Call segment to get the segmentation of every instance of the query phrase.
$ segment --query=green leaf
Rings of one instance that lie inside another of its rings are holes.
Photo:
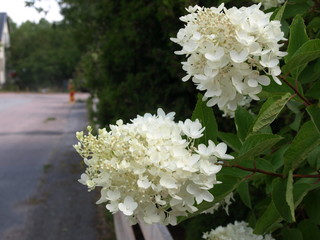
[[[223,167],[221,171],[219,172],[223,175],[227,175],[232,177],[245,178],[247,175],[248,177],[248,172],[241,170],[243,169],[228,167]]]
[[[281,232],[281,234],[283,238],[283,240],[303,240],[303,237],[301,231],[298,229],[283,229]]]
[[[200,139],[200,143],[202,143],[207,144],[209,139],[215,142],[216,142],[218,129],[217,124],[212,108],[207,107],[205,102],[202,101],[202,97],[204,97],[200,94],[198,94],[198,98],[197,103],[192,115],[192,120],[198,119],[205,128],[203,135],[204,136]]]
[[[314,149],[309,155],[307,159],[308,162],[311,167],[315,169],[320,169],[320,147],[318,147]]]
[[[231,148],[235,151],[238,152],[239,152],[240,149],[242,144],[241,143],[237,135],[230,133],[218,132],[218,137],[224,142]]]
[[[288,38],[289,33],[290,31],[290,27],[288,21],[287,21],[283,18],[281,22],[281,30],[284,34],[284,37],[287,38]]]
[[[320,17],[314,17],[310,22],[307,27],[308,28],[312,28],[310,29],[314,28],[318,30],[320,27]]]
[[[315,183],[315,180],[313,179],[301,179],[295,183],[294,186],[293,193],[295,208],[299,205],[308,193],[310,191],[320,187],[320,185],[319,183]]]
[[[257,134],[252,134],[247,137],[240,150],[239,155],[234,161],[237,162],[240,160],[253,157],[261,154],[267,150],[268,150],[279,141],[283,138],[282,137],[278,135],[261,133],[255,133]]]
[[[262,170],[270,172],[274,172],[275,170],[272,164],[268,161],[262,158],[246,158],[248,159],[243,159],[241,162],[241,166],[249,168],[253,168],[255,167]]]
[[[277,84],[273,81],[271,81],[270,85],[269,85],[264,87],[262,91],[258,94],[257,94],[259,98],[263,99],[267,99],[274,96],[280,96],[286,93],[286,91],[282,89],[277,88],[277,86],[282,86],[284,85],[279,85]],[[272,84],[276,84],[275,85],[271,87],[273,88],[268,89],[264,89],[266,88]],[[294,93],[293,91],[292,93]],[[289,88],[288,89],[289,91]]]
[[[300,109],[302,105],[301,103],[293,101],[291,101],[287,103],[287,107],[294,113],[296,114],[300,113]]]
[[[317,61],[311,63],[311,61],[304,69],[299,76],[298,81],[299,82],[302,84],[308,83],[316,81],[319,77],[320,71],[320,59],[315,60]],[[317,96],[320,97],[320,93],[319,92]]]
[[[289,86],[285,84],[279,85],[272,80],[271,79],[270,85],[266,86],[263,87],[263,91],[259,94],[259,97],[263,98],[267,98],[275,96],[279,96],[284,94],[286,93],[290,93],[294,94],[294,92]]]
[[[294,171],[290,170],[288,175],[286,189],[286,201],[290,209],[291,216],[293,220],[294,222],[295,220],[295,215],[294,211],[295,209],[293,195],[293,172]]]
[[[233,176],[231,177],[245,178],[248,174],[248,172],[247,171],[243,171],[242,169],[230,167],[223,167],[221,171],[220,170],[219,174],[224,175]]]
[[[272,200],[271,202],[262,215],[258,220],[255,227],[254,233],[257,234],[262,234],[269,231],[276,225],[283,220],[276,208]],[[294,204],[295,208],[299,205],[308,192],[314,189],[319,188],[320,184],[314,184],[314,179],[301,179],[294,184],[293,192]]]
[[[217,197],[216,202],[219,202],[224,199],[224,197],[228,195],[230,193],[235,190],[237,186],[241,183],[241,179],[236,177],[232,177],[227,175],[221,174],[217,174],[217,180],[222,182],[222,184],[218,184],[213,187],[210,191],[215,197],[216,199]]]
[[[222,3],[227,3],[231,1],[232,0],[219,0],[218,4],[216,5],[220,5]]]
[[[295,71],[299,68],[300,71],[304,70],[301,67],[305,66],[308,62],[312,61],[320,57],[320,39],[313,39],[315,40],[310,40],[304,43],[295,53],[287,63],[282,67],[282,71],[285,73],[295,73]]]
[[[298,131],[300,127],[302,119],[304,114],[303,112],[300,112],[295,115],[295,120],[289,125],[290,127],[291,128],[296,131]]]
[[[250,227],[251,226],[255,226],[257,221],[255,214],[253,211],[249,211],[247,219],[247,221]]]
[[[271,134],[273,133],[272,129],[270,125],[267,126],[263,128],[258,132],[262,133],[266,133]]]
[[[253,132],[257,132],[258,131],[264,127],[267,126],[272,123],[281,111],[289,99],[290,99],[291,95],[290,93],[286,93],[281,96],[275,96],[270,98],[263,104],[257,117],[254,123],[252,128]]]
[[[317,81],[306,93],[305,95],[309,97],[311,97],[315,99],[319,99],[320,97],[320,81]]]
[[[245,205],[249,208],[252,209],[252,207],[250,195],[248,186],[248,182],[246,181],[245,181],[240,184],[239,185],[237,189],[237,191],[239,194],[240,198]]]
[[[286,4],[284,4],[279,8],[271,15],[270,20],[276,20],[281,21],[284,13],[284,11],[286,7],[287,2],[284,3]]]
[[[291,0],[287,3],[289,3],[286,8],[284,13],[283,18],[286,19],[291,18],[299,14],[302,15],[306,13],[312,5],[310,5],[309,1],[303,0],[299,1],[295,1]]]
[[[315,105],[312,105],[307,107],[307,111],[310,116],[312,121],[314,124],[319,134],[320,132],[320,109],[319,107]]]
[[[235,112],[235,121],[237,132],[237,134],[240,140],[243,142],[247,136],[250,131],[250,129],[254,119],[254,116],[244,109],[240,107],[239,106]]]
[[[265,171],[271,172],[275,172],[275,169],[273,165],[267,160],[262,158],[258,158],[256,161],[256,167]]]
[[[267,156],[267,158],[271,163],[274,169],[277,170],[281,167],[283,166],[283,156],[285,152],[289,146],[283,146],[275,152]]]
[[[309,219],[310,219],[315,223],[320,225],[320,190],[316,191],[310,192],[304,201],[305,206]]]
[[[320,135],[314,125],[311,121],[307,121],[301,128],[295,137],[287,150],[284,155],[284,166],[285,164],[284,172],[285,174],[289,172],[290,169],[295,169],[299,167],[307,157],[310,152],[315,148],[320,145]]]
[[[308,219],[301,221],[298,226],[298,227],[302,233],[303,237],[303,239],[308,240],[319,240],[320,233],[319,228],[312,220]]]
[[[273,202],[274,201],[272,201],[267,208],[260,218],[259,217],[254,230],[255,235],[256,234],[263,234],[266,232],[270,231],[273,225],[280,223],[282,220],[282,218],[276,208]]]
[[[284,59],[285,59],[285,62],[288,62],[299,48],[306,42],[309,40],[308,36],[306,32],[306,26],[305,26],[303,18],[299,15],[296,15],[293,20],[291,25],[290,26],[290,31],[289,42],[287,50],[288,54]]]
[[[286,198],[287,186],[287,182],[285,179],[275,178],[272,184],[272,200],[278,212],[282,218],[289,222],[295,222],[294,213],[293,216],[290,207],[287,202]]]

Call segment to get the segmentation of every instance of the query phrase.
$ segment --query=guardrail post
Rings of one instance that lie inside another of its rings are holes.
[[[144,223],[140,221],[139,224],[140,227],[145,240],[173,240],[173,239],[167,227],[163,225],[159,224],[144,224]],[[126,217],[119,211],[113,215],[114,217],[115,230],[116,234],[117,240],[136,240],[132,227],[129,223]]]
[[[113,216],[114,221],[115,229],[117,240],[136,240],[132,227],[129,223],[125,216],[120,211],[116,213]]]
[[[145,224],[141,222],[139,224],[145,240],[173,240],[173,239],[167,227],[163,225],[159,224]]]

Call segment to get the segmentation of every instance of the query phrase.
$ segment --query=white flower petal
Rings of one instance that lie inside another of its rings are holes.
[[[224,49],[220,47],[218,47],[216,51],[213,53],[207,53],[205,54],[205,58],[211,61],[215,62],[221,60],[224,55]]]
[[[162,177],[161,177],[160,181],[160,185],[169,189],[176,189],[178,187],[174,178],[168,176],[164,176]]]
[[[282,85],[282,83],[279,78],[273,75],[273,77],[272,75],[273,79],[277,84]]]
[[[248,81],[248,85],[251,87],[255,87],[258,86],[258,81],[255,79],[249,79]]]
[[[247,60],[248,55],[249,53],[247,49],[242,50],[241,52],[237,52],[233,50],[230,51],[230,56],[233,62],[240,63],[241,63]]]
[[[128,196],[124,199],[124,201],[123,203],[119,203],[118,206],[119,210],[123,212],[123,214],[127,215],[128,216],[134,215],[133,214],[134,210],[137,208],[138,204],[134,201],[132,197]]]
[[[183,47],[183,50],[187,52],[187,53],[191,53],[197,49],[198,47],[198,45],[196,41],[191,41],[187,42]]]
[[[187,75],[183,77],[182,80],[184,82],[188,81],[190,79],[191,75]]]
[[[260,84],[264,86],[268,86],[270,83],[270,78],[266,76],[262,75],[264,76],[259,76],[257,79],[257,80]]]

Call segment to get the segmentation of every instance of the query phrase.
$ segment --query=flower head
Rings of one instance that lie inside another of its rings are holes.
[[[110,125],[110,131],[100,128],[98,136],[92,135],[90,127],[88,135],[84,135],[82,131],[76,134],[79,142],[75,147],[78,152],[84,159],[87,168],[79,181],[91,190],[97,187],[101,187],[101,197],[97,203],[105,203],[108,210],[113,213],[120,211],[130,218],[133,223],[139,220],[148,223],[176,224],[176,218],[198,210],[195,205],[204,201],[211,202],[215,198],[209,191],[214,185],[220,183],[216,179],[216,174],[221,170],[221,165],[217,165],[218,159],[232,159],[230,155],[226,154],[226,147],[223,142],[216,146],[211,140],[207,148],[204,144],[195,147],[195,139],[200,138],[204,129],[198,120],[192,121],[188,119],[178,123],[174,121],[174,113],[165,114],[162,109],[158,109],[157,115],[153,115],[148,113],[143,116],[138,116],[129,123],[125,124],[119,120],[116,125]]]
[[[223,227],[219,226],[218,228],[214,229],[209,232],[203,234],[203,239],[210,240],[236,240],[240,239],[253,240],[274,240],[270,234],[264,235],[266,236],[257,235],[253,233],[253,229],[245,222],[238,222],[236,220],[234,224],[229,224],[225,227]]]
[[[180,18],[185,23],[185,27],[179,30],[176,38],[171,38],[172,41],[182,46],[182,50],[174,52],[177,54],[186,55],[187,59],[182,65],[187,74],[181,79],[184,81],[192,80],[200,91],[205,91],[203,100],[207,101],[208,106],[218,105],[219,109],[223,111],[225,115],[230,115],[232,116],[238,105],[244,106],[249,104],[252,99],[259,100],[257,94],[261,92],[263,86],[270,85],[270,79],[266,75],[272,76],[276,83],[281,84],[277,77],[281,72],[279,66],[279,59],[287,54],[278,50],[282,45],[278,43],[281,40],[285,40],[284,35],[281,31],[279,21],[269,21],[271,13],[266,14],[259,10],[260,5],[253,5],[250,7],[234,8],[226,9],[222,4],[218,8],[213,7],[209,8],[194,6],[187,9],[189,14]]]

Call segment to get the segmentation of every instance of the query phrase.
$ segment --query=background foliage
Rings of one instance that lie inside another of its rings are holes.
[[[63,12],[65,19],[74,29],[81,48],[85,51],[78,69],[79,77],[85,79],[85,85],[100,99],[98,117],[99,123],[103,125],[120,118],[127,120],[138,114],[152,111],[159,106],[178,112],[179,116],[190,115],[195,102],[194,91],[193,87],[189,85],[181,85],[178,80],[182,73],[178,58],[173,54],[175,47],[169,40],[170,35],[174,35],[179,26],[177,15],[182,14],[185,1],[164,1],[160,0],[150,1],[89,1],[80,1],[66,0]]]
[[[43,19],[38,24],[30,22],[26,22],[18,27],[13,23],[11,21],[10,28],[11,46],[9,54],[9,72],[13,73],[13,79],[11,79],[17,86],[20,89],[38,90],[42,88],[66,88],[66,83],[68,79],[73,77],[74,69],[79,60],[80,53],[67,25],[61,24],[52,24]]]

